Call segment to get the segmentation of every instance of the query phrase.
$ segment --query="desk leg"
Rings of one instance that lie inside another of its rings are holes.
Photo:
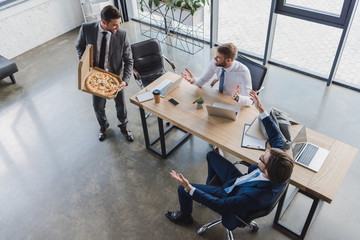
[[[147,148],[150,146],[150,142],[149,137],[147,125],[145,114],[145,113],[144,109],[140,108],[139,107],[141,119],[143,130],[144,135],[145,145]]]
[[[316,217],[323,203],[323,201],[300,189],[295,189],[295,191],[291,194],[287,200],[287,201],[284,205],[285,199],[285,195],[284,193],[284,197],[280,200],[276,213],[274,220],[274,227],[278,229],[282,232],[287,235],[293,239],[304,239],[307,232],[312,223]],[[279,220],[295,196],[297,192],[301,193],[307,196],[308,197],[313,199],[313,202],[301,232],[301,233],[293,229],[289,226],[283,223]]]
[[[144,137],[146,148],[154,152],[164,158],[165,158],[174,150],[188,139],[191,135],[191,134],[179,128],[179,130],[183,131],[185,133],[183,137],[182,137],[176,142],[168,149],[166,149],[165,136],[171,129],[175,128],[175,126],[171,124],[170,126],[165,129],[164,128],[162,119],[158,117],[159,136],[150,141],[149,136],[148,130],[145,113],[144,109],[140,108],[139,107],[141,119],[143,129]],[[153,145],[160,140],[160,143],[161,151],[154,147]]]
[[[163,120],[162,119],[158,117],[158,123],[159,133],[161,149],[161,156],[164,158],[168,157],[167,156],[165,140],[165,136],[163,124]]]

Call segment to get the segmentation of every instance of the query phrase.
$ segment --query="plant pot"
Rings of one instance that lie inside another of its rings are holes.
[[[201,103],[197,103],[197,109],[203,109],[203,103],[199,104]]]

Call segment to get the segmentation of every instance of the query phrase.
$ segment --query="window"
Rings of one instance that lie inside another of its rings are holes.
[[[27,0],[0,0],[0,10],[4,9],[19,3]]]

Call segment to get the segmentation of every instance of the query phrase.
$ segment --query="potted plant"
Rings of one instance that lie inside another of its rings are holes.
[[[197,98],[193,103],[193,104],[196,103],[197,103],[197,109],[202,109],[203,107],[203,105],[204,101],[202,97],[201,96]]]
[[[182,11],[182,9],[186,9],[190,11],[191,15],[194,15],[197,10],[202,7],[206,4],[209,5],[209,1],[207,0],[158,0],[139,0],[141,12],[142,11],[144,11],[143,8],[144,3],[145,5],[145,1],[148,3],[149,8],[151,8],[154,6],[158,7],[161,3],[165,4],[167,12],[170,9],[180,8]]]

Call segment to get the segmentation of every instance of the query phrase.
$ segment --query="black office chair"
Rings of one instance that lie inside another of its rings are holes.
[[[131,46],[134,63],[133,70],[135,79],[137,83],[141,89],[145,87],[161,76],[166,73],[163,60],[164,59],[169,63],[172,68],[174,72],[176,72],[176,68],[174,64],[167,58],[162,54],[161,48],[158,39],[150,39],[141,42],[132,44]]]
[[[263,89],[262,86],[264,80],[266,75],[267,69],[268,68],[261,64],[260,64],[249,59],[239,54],[238,55],[236,58],[236,60],[242,63],[247,66],[249,70],[251,75],[252,85],[252,89],[259,92]]]
[[[260,229],[259,228],[257,224],[254,220],[255,219],[266,216],[267,215],[272,212],[272,211],[279,202],[280,201],[284,201],[288,187],[290,181],[289,180],[282,190],[277,195],[275,199],[267,208],[259,209],[255,211],[251,211],[248,216],[244,219],[239,218],[238,216],[234,214],[234,216],[242,223],[238,227],[242,228],[246,227],[250,228],[252,232],[256,232]],[[199,228],[197,232],[199,235],[201,234],[208,229],[220,223],[222,223],[222,219],[221,218],[206,224]],[[209,182],[209,185],[219,185],[221,184],[217,176],[213,176],[215,177]],[[233,240],[233,235],[231,231],[232,230],[226,229],[227,231],[228,240]],[[246,162],[242,161],[238,161],[233,164],[242,164],[247,166],[251,165]]]
[[[264,65],[260,64],[249,59],[239,54],[238,55],[235,60],[236,60],[247,66],[250,72],[252,83],[252,88],[253,90],[258,92],[258,93],[263,90],[263,89],[262,85],[266,75],[267,69]],[[210,85],[213,86],[218,80],[219,79],[214,79]]]

